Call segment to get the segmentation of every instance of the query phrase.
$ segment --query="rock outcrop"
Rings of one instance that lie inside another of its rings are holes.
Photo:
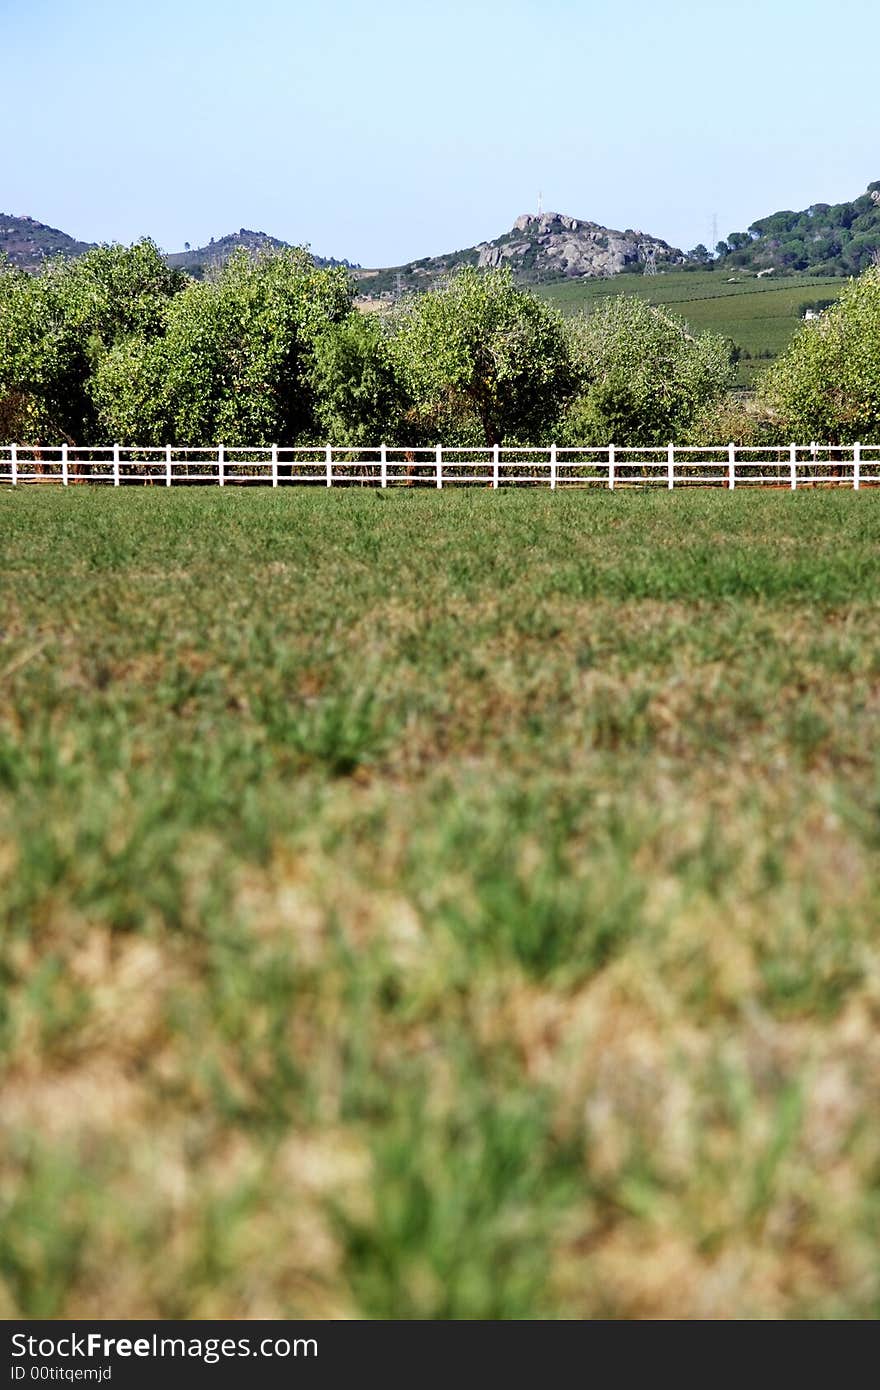
[[[656,238],[635,230],[617,231],[589,221],[551,212],[536,214],[525,214],[517,218],[510,233],[477,247],[479,266],[510,265],[517,277],[530,281],[615,275],[645,259],[645,250],[653,253],[657,264],[677,265],[685,261],[681,251]]]
[[[462,266],[494,267],[509,266],[519,284],[533,284],[560,279],[611,276],[636,267],[650,255],[659,269],[686,263],[682,252],[664,241],[637,230],[617,231],[587,220],[551,212],[518,216],[511,230],[492,240],[461,250],[389,268],[356,272],[362,297],[388,302],[407,292],[417,292],[430,289]]]

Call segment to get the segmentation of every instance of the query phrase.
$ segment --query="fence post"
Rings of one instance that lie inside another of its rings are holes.
[[[436,486],[439,490],[443,486],[442,477],[442,447],[439,443],[436,447]]]
[[[116,442],[113,447],[113,483],[114,487],[120,487],[120,446]]]
[[[380,445],[380,485],[383,489],[387,488],[387,448],[385,442]]]
[[[61,447],[62,479],[63,486],[68,486],[68,445],[65,441]]]
[[[795,491],[797,483],[797,447],[795,443],[790,444],[790,489]]]
[[[668,489],[672,490],[674,486],[674,443],[669,442],[667,452],[667,467]]]
[[[500,451],[500,446],[496,443],[493,448],[493,489],[499,488],[499,473]]]
[[[170,487],[172,482],[172,471],[171,444],[166,444],[166,487]]]
[[[853,484],[854,490],[860,490],[860,473],[861,451],[861,444],[857,442],[853,447]]]
[[[326,446],[325,456],[326,472],[326,488],[332,487],[332,467],[333,463],[332,454],[332,446],[328,443]]]
[[[731,441],[728,446],[728,486],[729,490],[735,489],[735,444]]]
[[[272,487],[277,489],[278,483],[278,448],[277,444],[273,444],[271,451],[271,473]]]
[[[11,453],[11,476],[12,486],[17,486],[18,478],[18,461],[17,454],[18,448],[17,444],[10,445]]]
[[[557,483],[557,447],[555,443],[551,445],[550,454],[550,489],[555,491]]]
[[[615,446],[609,443],[608,450],[608,484],[609,490],[614,490],[615,484]]]
[[[218,447],[218,478],[219,486],[222,487],[225,485],[224,460],[224,447],[222,443]]]

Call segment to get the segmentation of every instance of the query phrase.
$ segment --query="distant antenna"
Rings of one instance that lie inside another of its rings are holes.
[[[399,300],[403,294],[402,272],[399,269],[396,273],[395,286],[395,298]]]
[[[712,215],[711,253],[715,255],[715,249],[718,243],[718,217],[717,212]]]
[[[656,256],[657,252],[656,246],[646,243],[641,243],[639,249],[644,259],[644,270],[643,274],[646,276],[657,276]]]
[[[539,191],[538,196],[538,204],[537,211],[539,216],[543,215],[543,195],[542,191]]]

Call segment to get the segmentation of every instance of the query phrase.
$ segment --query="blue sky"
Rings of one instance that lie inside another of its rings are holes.
[[[777,209],[853,197],[880,175],[880,9],[875,0],[743,0],[735,5],[557,0],[473,3],[330,0],[304,5],[288,0],[138,0],[0,0],[4,122],[0,158],[0,210],[37,217],[85,240],[128,240],[147,233],[170,251],[246,226],[368,265],[385,265],[465,246],[501,233],[543,193],[544,206],[615,226],[640,228],[684,247],[710,240],[713,214],[723,235]]]

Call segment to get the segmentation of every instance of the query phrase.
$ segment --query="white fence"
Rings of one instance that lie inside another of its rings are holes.
[[[0,445],[0,483],[23,484],[183,485],[366,486],[385,488],[395,486],[547,486],[551,488],[619,487],[748,486],[849,486],[880,485],[880,444],[742,446],[726,446],[577,447],[481,447],[436,446],[407,448],[386,446],[239,447],[40,446]]]

